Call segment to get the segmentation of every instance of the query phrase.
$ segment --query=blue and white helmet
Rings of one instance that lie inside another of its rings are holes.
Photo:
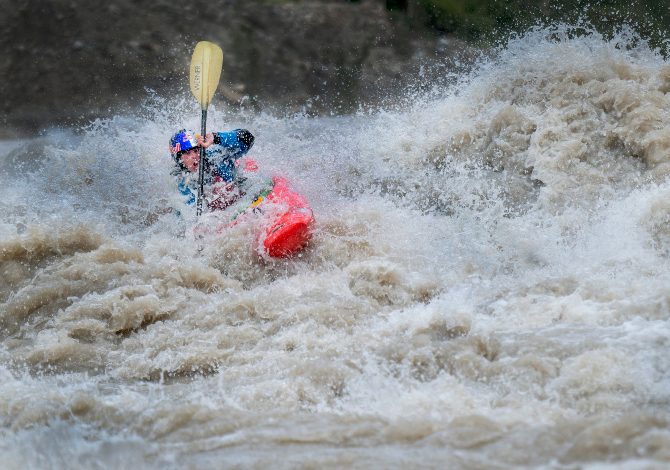
[[[178,161],[181,154],[198,146],[197,138],[198,136],[193,130],[182,129],[175,134],[170,140],[170,154],[175,161]]]

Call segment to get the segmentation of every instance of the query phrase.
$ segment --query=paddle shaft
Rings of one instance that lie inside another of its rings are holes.
[[[204,183],[205,151],[204,147],[200,146],[200,155],[198,169],[198,191],[196,211],[197,216],[200,216],[202,214],[202,210],[204,195]],[[201,135],[203,140],[206,139],[206,131],[207,109],[202,109],[201,120]]]

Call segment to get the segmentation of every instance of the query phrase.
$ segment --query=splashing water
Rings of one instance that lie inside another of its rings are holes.
[[[180,126],[198,127],[196,108],[187,98],[170,102],[156,97],[143,113],[95,123],[79,134],[62,133],[5,146],[0,229],[0,365],[0,449],[9,468],[31,468],[272,466],[277,467],[404,467],[413,463],[442,468],[571,468],[576,465],[652,467],[670,462],[670,309],[670,129],[670,65],[642,42],[624,34],[607,41],[594,32],[575,37],[566,26],[529,32],[436,95],[416,99],[411,107],[331,118],[286,117],[211,109],[208,129],[249,128],[257,136],[252,155],[266,171],[284,173],[310,201],[319,224],[312,243],[301,256],[288,260],[258,260],[250,243],[250,227],[240,223],[199,250],[189,235],[196,215],[183,208],[171,176],[166,140]]]

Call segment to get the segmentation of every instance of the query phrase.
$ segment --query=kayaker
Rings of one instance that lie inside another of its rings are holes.
[[[179,191],[185,196],[187,204],[195,204],[197,197],[198,170],[201,148],[205,148],[205,196],[209,211],[219,211],[220,217],[216,216],[194,227],[194,232],[198,237],[219,234],[243,220],[253,220],[257,227],[255,248],[261,256],[280,257],[290,256],[306,246],[312,236],[314,217],[305,197],[294,191],[283,177],[276,175],[271,177],[261,171],[251,158],[243,158],[254,143],[254,136],[244,128],[231,131],[207,134],[204,139],[191,130],[180,130],[170,139],[170,152],[175,163],[173,173],[177,179]]]
[[[254,136],[247,129],[236,129],[231,131],[208,133],[204,139],[193,131],[182,129],[173,135],[170,141],[170,153],[175,163],[172,174],[176,177],[180,193],[185,196],[185,203],[191,205],[197,200],[198,168],[200,157],[200,147],[205,148],[204,184],[206,188],[206,198],[208,207],[211,211],[224,209],[239,199],[244,193],[240,186],[244,178],[238,174],[239,159],[245,155],[254,144]]]

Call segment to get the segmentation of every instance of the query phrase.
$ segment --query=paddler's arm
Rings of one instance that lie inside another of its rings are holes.
[[[236,161],[247,153],[254,143],[254,137],[248,130],[242,129],[234,129],[236,130],[225,132],[215,132],[211,134],[207,134],[204,139],[201,138],[197,141],[206,149],[213,145],[219,146],[215,151],[216,158],[213,161],[216,167],[216,173],[226,181],[229,182],[235,180],[236,168]],[[209,161],[209,152],[206,152],[207,157]]]
[[[217,132],[213,134],[213,143],[224,147],[232,158],[237,159],[246,154],[253,145],[255,138],[247,129],[236,129],[228,132]]]
[[[206,149],[213,145],[218,145],[224,148],[227,156],[237,159],[246,154],[253,145],[255,139],[252,133],[245,129],[234,129],[236,130],[225,132],[218,132],[206,134],[205,138],[198,137],[198,144]]]
[[[193,205],[196,200],[196,196],[190,187],[185,177],[178,178],[178,189],[182,196],[184,196],[184,200],[185,204],[189,205]]]

